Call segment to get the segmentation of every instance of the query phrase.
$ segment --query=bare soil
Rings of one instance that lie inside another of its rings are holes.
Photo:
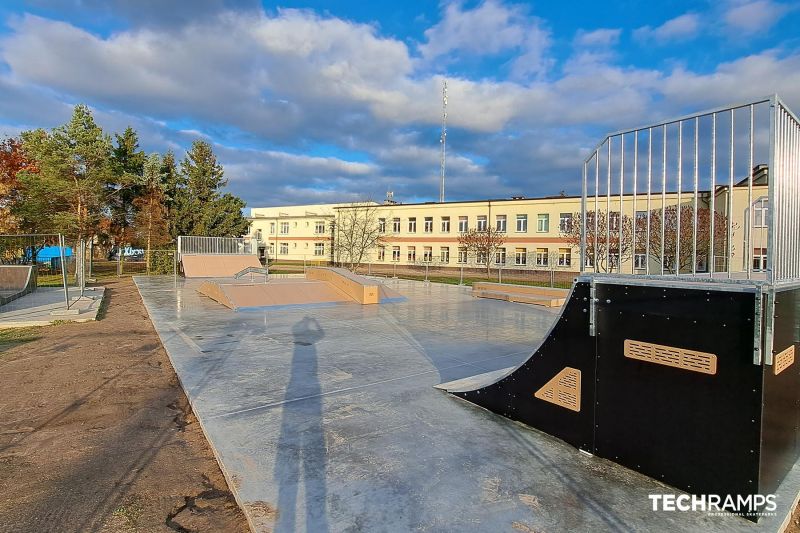
[[[246,521],[231,494],[145,310],[131,278],[106,283],[107,306],[101,321],[82,324],[65,324],[0,333],[0,518],[0,531],[19,532],[74,531],[133,532],[248,531]]]

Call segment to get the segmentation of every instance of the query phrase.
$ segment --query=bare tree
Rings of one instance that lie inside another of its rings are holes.
[[[334,236],[333,248],[339,261],[347,264],[349,269],[354,272],[360,267],[371,251],[379,246],[383,241],[383,236],[378,224],[378,205],[369,201],[355,203],[337,210],[336,225]]]
[[[716,210],[713,214],[709,208],[701,207],[697,208],[696,227],[695,233],[695,208],[690,204],[683,204],[679,210],[677,205],[667,206],[663,212],[663,244],[664,252],[662,258],[662,212],[660,208],[651,211],[649,224],[650,234],[648,252],[650,258],[663,265],[666,272],[675,272],[676,264],[679,272],[686,271],[691,272],[693,259],[696,249],[696,258],[712,262],[715,256],[725,254],[727,250],[728,216]],[[637,253],[645,253],[647,220],[637,221]],[[712,218],[714,224],[713,245],[711,241],[711,226]],[[732,223],[733,229],[738,229],[738,224]],[[679,243],[681,254],[677,257]]]
[[[460,247],[466,250],[467,254],[476,258],[478,263],[482,263],[486,265],[487,277],[490,273],[492,259],[495,255],[503,246],[505,242],[505,233],[490,227],[485,230],[472,229],[459,235],[458,240]]]
[[[594,211],[587,211],[586,216],[586,257],[582,259],[585,264],[594,264],[599,272],[610,272],[618,269],[623,261],[630,259],[632,252],[631,248],[633,239],[633,222],[629,216],[612,211],[608,213],[599,210],[597,218]],[[570,224],[561,230],[561,237],[567,241],[572,247],[580,249],[582,233],[582,213],[574,213]]]

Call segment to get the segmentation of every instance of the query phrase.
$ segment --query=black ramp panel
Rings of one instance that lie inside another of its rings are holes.
[[[800,336],[800,289],[776,292],[774,309],[775,315],[773,346],[775,356],[793,346],[795,350],[795,362],[775,375],[776,361],[770,366],[764,366],[763,387],[763,405],[760,490],[764,494],[774,493],[788,471],[792,468],[800,453],[800,443],[798,443],[798,430],[800,410]]]
[[[761,390],[762,367],[753,363],[755,295],[750,292],[659,287],[597,283],[598,306],[596,314],[597,328],[596,454],[624,465],[691,493],[700,494],[752,494],[758,491]],[[716,355],[716,374],[710,374],[624,357],[625,339],[708,353]]]
[[[589,283],[577,281],[554,326],[530,358],[505,378],[479,389],[463,392],[451,392],[458,396],[494,412],[544,431],[586,451],[593,451],[593,431],[594,363],[595,353],[594,338],[589,336]],[[567,367],[581,371],[580,411],[576,411],[536,398],[534,394]]]

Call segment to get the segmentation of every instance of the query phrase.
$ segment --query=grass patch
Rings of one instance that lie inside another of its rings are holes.
[[[38,340],[41,337],[40,332],[42,327],[24,327],[20,328],[14,328],[0,329],[0,352],[4,352],[17,346]]]

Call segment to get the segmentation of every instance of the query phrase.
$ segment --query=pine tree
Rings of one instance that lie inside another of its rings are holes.
[[[152,264],[151,253],[153,245],[162,245],[170,240],[166,211],[164,190],[165,186],[162,171],[163,167],[159,154],[152,154],[144,161],[142,177],[138,181],[142,194],[134,200],[137,213],[135,221],[135,233],[140,243],[145,245],[145,258],[148,275]]]
[[[130,239],[130,230],[136,214],[134,204],[136,198],[142,194],[140,181],[143,173],[146,156],[145,152],[139,148],[138,134],[129,125],[122,135],[115,134],[115,146],[112,153],[113,180],[106,184],[106,189],[111,231],[117,244],[121,245]]]
[[[77,239],[93,235],[102,216],[105,205],[104,185],[112,179],[111,154],[111,140],[96,123],[88,107],[82,104],[75,107],[70,121],[48,132],[42,129],[27,131],[22,134],[23,148],[28,156],[36,162],[39,173],[22,170],[17,176],[24,190],[24,201],[18,203],[12,212],[28,231],[43,233],[64,233]]]

